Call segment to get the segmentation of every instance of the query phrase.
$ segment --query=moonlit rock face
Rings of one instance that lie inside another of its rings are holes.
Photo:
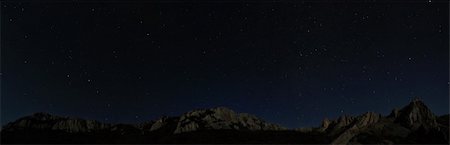
[[[362,127],[370,125],[377,123],[380,119],[381,118],[381,114],[376,113],[372,112],[368,112],[359,117],[356,125],[359,127]]]
[[[155,131],[160,129],[168,124],[169,124],[169,118],[165,116],[163,117],[158,120],[151,126],[150,131]]]
[[[108,128],[110,125],[91,120],[86,120],[64,117],[54,116],[47,113],[35,113],[35,114],[20,119],[15,123],[8,124],[5,128],[10,129],[16,130],[25,129],[36,129],[53,130],[57,130],[64,131],[72,133],[83,132],[90,132],[94,130],[100,130]]]
[[[216,108],[203,110],[197,110],[186,113],[181,116],[176,129],[173,133],[178,133],[195,131],[200,130],[261,130],[280,130],[284,128],[277,125],[268,123],[252,115],[243,113],[239,114],[230,109],[223,107]]]
[[[366,137],[360,137],[369,134],[381,134],[389,136],[395,136],[401,138],[405,138],[409,136],[411,132],[424,132],[432,130],[445,130],[445,127],[439,127],[435,116],[421,100],[414,99],[405,107],[401,109],[394,109],[391,114],[386,117],[384,117],[380,114],[372,112],[368,112],[359,116],[354,117],[348,116],[341,116],[336,120],[330,121],[327,119],[323,120],[322,126],[316,130],[323,132],[334,138],[331,144],[347,144],[353,142],[364,141]],[[384,140],[383,143],[392,143],[392,140]]]
[[[333,139],[332,144],[345,144],[349,143],[350,140],[359,134],[367,128],[371,127],[372,126],[380,121],[381,115],[377,113],[372,112],[368,112],[364,114],[356,117],[341,116],[338,120],[338,122],[334,121],[330,124],[327,126],[334,126],[334,127],[327,130],[328,133],[333,136],[336,136],[334,140]],[[327,129],[323,129],[321,130],[325,130]]]
[[[417,128],[421,126],[422,125],[426,125],[423,127],[430,128],[435,127],[437,126],[436,117],[431,111],[422,101],[418,99],[414,99],[409,105],[404,108],[400,110],[396,118],[395,119],[396,122],[400,122],[404,125],[408,127]]]
[[[347,126],[354,121],[354,117],[345,115],[343,116],[341,116],[338,120],[336,126],[338,127],[342,127]]]

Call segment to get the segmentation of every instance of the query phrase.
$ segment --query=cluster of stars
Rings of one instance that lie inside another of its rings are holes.
[[[12,73],[24,76],[29,72],[37,78],[51,78],[48,88],[36,91],[41,94],[30,94],[30,89],[22,89],[24,96],[53,96],[59,93],[45,92],[54,89],[74,93],[82,97],[65,96],[78,101],[92,97],[93,107],[98,113],[105,109],[103,121],[115,120],[114,112],[124,107],[153,110],[145,107],[151,106],[162,112],[181,112],[199,105],[234,105],[237,109],[257,108],[267,108],[262,117],[273,115],[277,118],[283,118],[283,110],[273,107],[275,103],[283,104],[283,108],[299,111],[292,120],[304,121],[308,112],[333,112],[334,115],[352,113],[354,109],[368,100],[377,100],[394,105],[402,98],[391,98],[386,92],[393,91],[385,88],[400,88],[396,93],[400,94],[417,89],[407,84],[419,78],[416,73],[423,63],[438,64],[435,52],[416,51],[424,49],[421,44],[433,44],[433,50],[439,51],[439,43],[432,43],[436,40],[428,40],[428,32],[439,37],[447,31],[445,24],[435,20],[428,23],[417,23],[424,21],[427,10],[440,14],[431,4],[419,11],[412,8],[400,11],[384,5],[364,8],[330,9],[330,12],[319,10],[327,7],[314,7],[309,3],[276,4],[261,8],[256,4],[243,4],[236,7],[232,4],[221,7],[200,7],[179,5],[173,8],[157,7],[147,8],[143,6],[116,8],[84,5],[82,9],[48,6],[45,13],[36,8],[26,8],[2,3],[3,8],[8,8],[5,14],[7,37],[5,48],[14,55],[7,62],[30,71],[15,70]],[[127,117],[137,120],[142,119],[143,114],[133,113]],[[405,21],[393,21],[394,13],[399,13]],[[31,25],[35,17],[43,19],[38,26]],[[51,102],[51,108],[60,109],[56,102]],[[164,104],[173,100],[184,100],[170,105]],[[112,17],[122,13],[133,17]],[[435,69],[425,72],[436,76]],[[19,27],[22,31],[11,33]],[[44,68],[42,72],[35,68]],[[323,117],[325,113],[316,116]]]

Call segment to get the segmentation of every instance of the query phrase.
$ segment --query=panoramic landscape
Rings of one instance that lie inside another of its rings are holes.
[[[42,112],[23,117],[3,127],[1,133],[2,143],[130,143],[175,143],[179,144],[194,143],[200,144],[229,143],[248,143],[252,144],[259,143],[269,143],[332,144],[431,144],[449,144],[449,115],[436,116],[421,100],[415,99],[401,109],[395,109],[388,115],[383,115],[373,112],[369,112],[356,116],[342,116],[332,120],[324,119],[321,126],[309,128],[288,128],[275,124],[267,122],[253,115],[245,113],[237,113],[227,108],[223,107],[196,110],[185,113],[180,116],[164,116],[157,120],[153,120],[135,124],[115,124],[103,123],[99,121],[57,116]]]
[[[1,37],[0,102],[1,144],[243,144],[449,144],[449,0],[422,0],[404,1],[393,0],[361,1],[313,0],[286,1],[282,0],[243,1],[225,0],[167,0],[47,0],[43,1],[21,0],[1,0],[0,5],[0,17]]]

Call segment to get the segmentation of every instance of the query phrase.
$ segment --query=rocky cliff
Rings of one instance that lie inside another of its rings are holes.
[[[354,117],[348,116],[342,116],[335,120],[324,119],[321,127],[316,130],[321,132],[333,139],[332,144],[364,143],[376,143],[389,144],[399,142],[404,142],[409,143],[408,140],[414,143],[414,137],[418,134],[422,134],[422,136],[434,136],[437,134],[444,137],[447,143],[448,141],[448,132],[448,125],[442,125],[437,122],[437,118],[427,106],[419,99],[414,99],[408,105],[401,109],[394,109],[391,114],[387,116],[383,116],[380,114],[372,112],[368,112],[362,115]],[[369,140],[371,142],[365,142]]]
[[[142,123],[133,125],[129,124],[109,124],[96,121],[57,116],[46,113],[36,113],[32,115],[21,118],[3,127],[2,131],[11,131],[27,129],[32,129],[53,130],[62,131],[70,133],[80,133],[100,131],[113,131],[138,130],[142,133],[149,132],[160,132],[177,134],[178,133],[189,132],[203,130],[283,130],[285,128],[275,124],[268,123],[256,117],[256,116],[244,113],[236,113],[232,110],[224,107],[216,107],[218,108],[196,110],[185,113],[179,117],[170,117],[164,116],[155,121],[149,121]]]
[[[415,129],[420,128],[418,127],[423,126],[427,128],[434,128],[438,126],[438,124],[436,121],[436,117],[433,113],[422,101],[418,99],[414,99],[411,103],[402,109],[400,110],[393,110],[393,111],[389,117],[393,118],[395,123],[399,123],[407,127]]]
[[[36,113],[19,119],[14,122],[10,123],[3,127],[2,131],[11,131],[29,129],[57,130],[69,132],[70,133],[89,132],[103,130],[108,129],[113,125],[97,122],[99,121],[89,120],[78,119],[76,118],[62,117],[40,112],[41,113]]]
[[[203,110],[197,110],[186,113],[181,116],[178,122],[177,127],[174,133],[178,133],[194,131],[201,130],[211,130],[209,129],[216,130],[281,130],[285,129],[285,128],[275,124],[268,123],[260,119],[253,115],[242,113],[239,114],[234,112],[234,111],[224,107],[220,107],[216,108]]]

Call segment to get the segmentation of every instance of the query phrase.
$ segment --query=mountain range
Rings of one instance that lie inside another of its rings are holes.
[[[288,129],[277,124],[267,122],[253,115],[245,113],[238,113],[224,107],[194,110],[175,117],[164,116],[154,121],[149,121],[137,124],[113,124],[96,121],[70,117],[63,117],[40,112],[20,118],[3,126],[1,132],[1,143],[156,143],[160,144],[169,143],[217,143],[224,144],[237,143],[241,144],[268,143],[286,144],[290,143],[305,144],[319,143],[324,144],[449,144],[449,115],[436,116],[421,100],[415,99],[401,109],[394,109],[388,116],[373,112],[368,112],[358,116],[352,116],[344,115],[334,120],[324,119],[320,127]]]

